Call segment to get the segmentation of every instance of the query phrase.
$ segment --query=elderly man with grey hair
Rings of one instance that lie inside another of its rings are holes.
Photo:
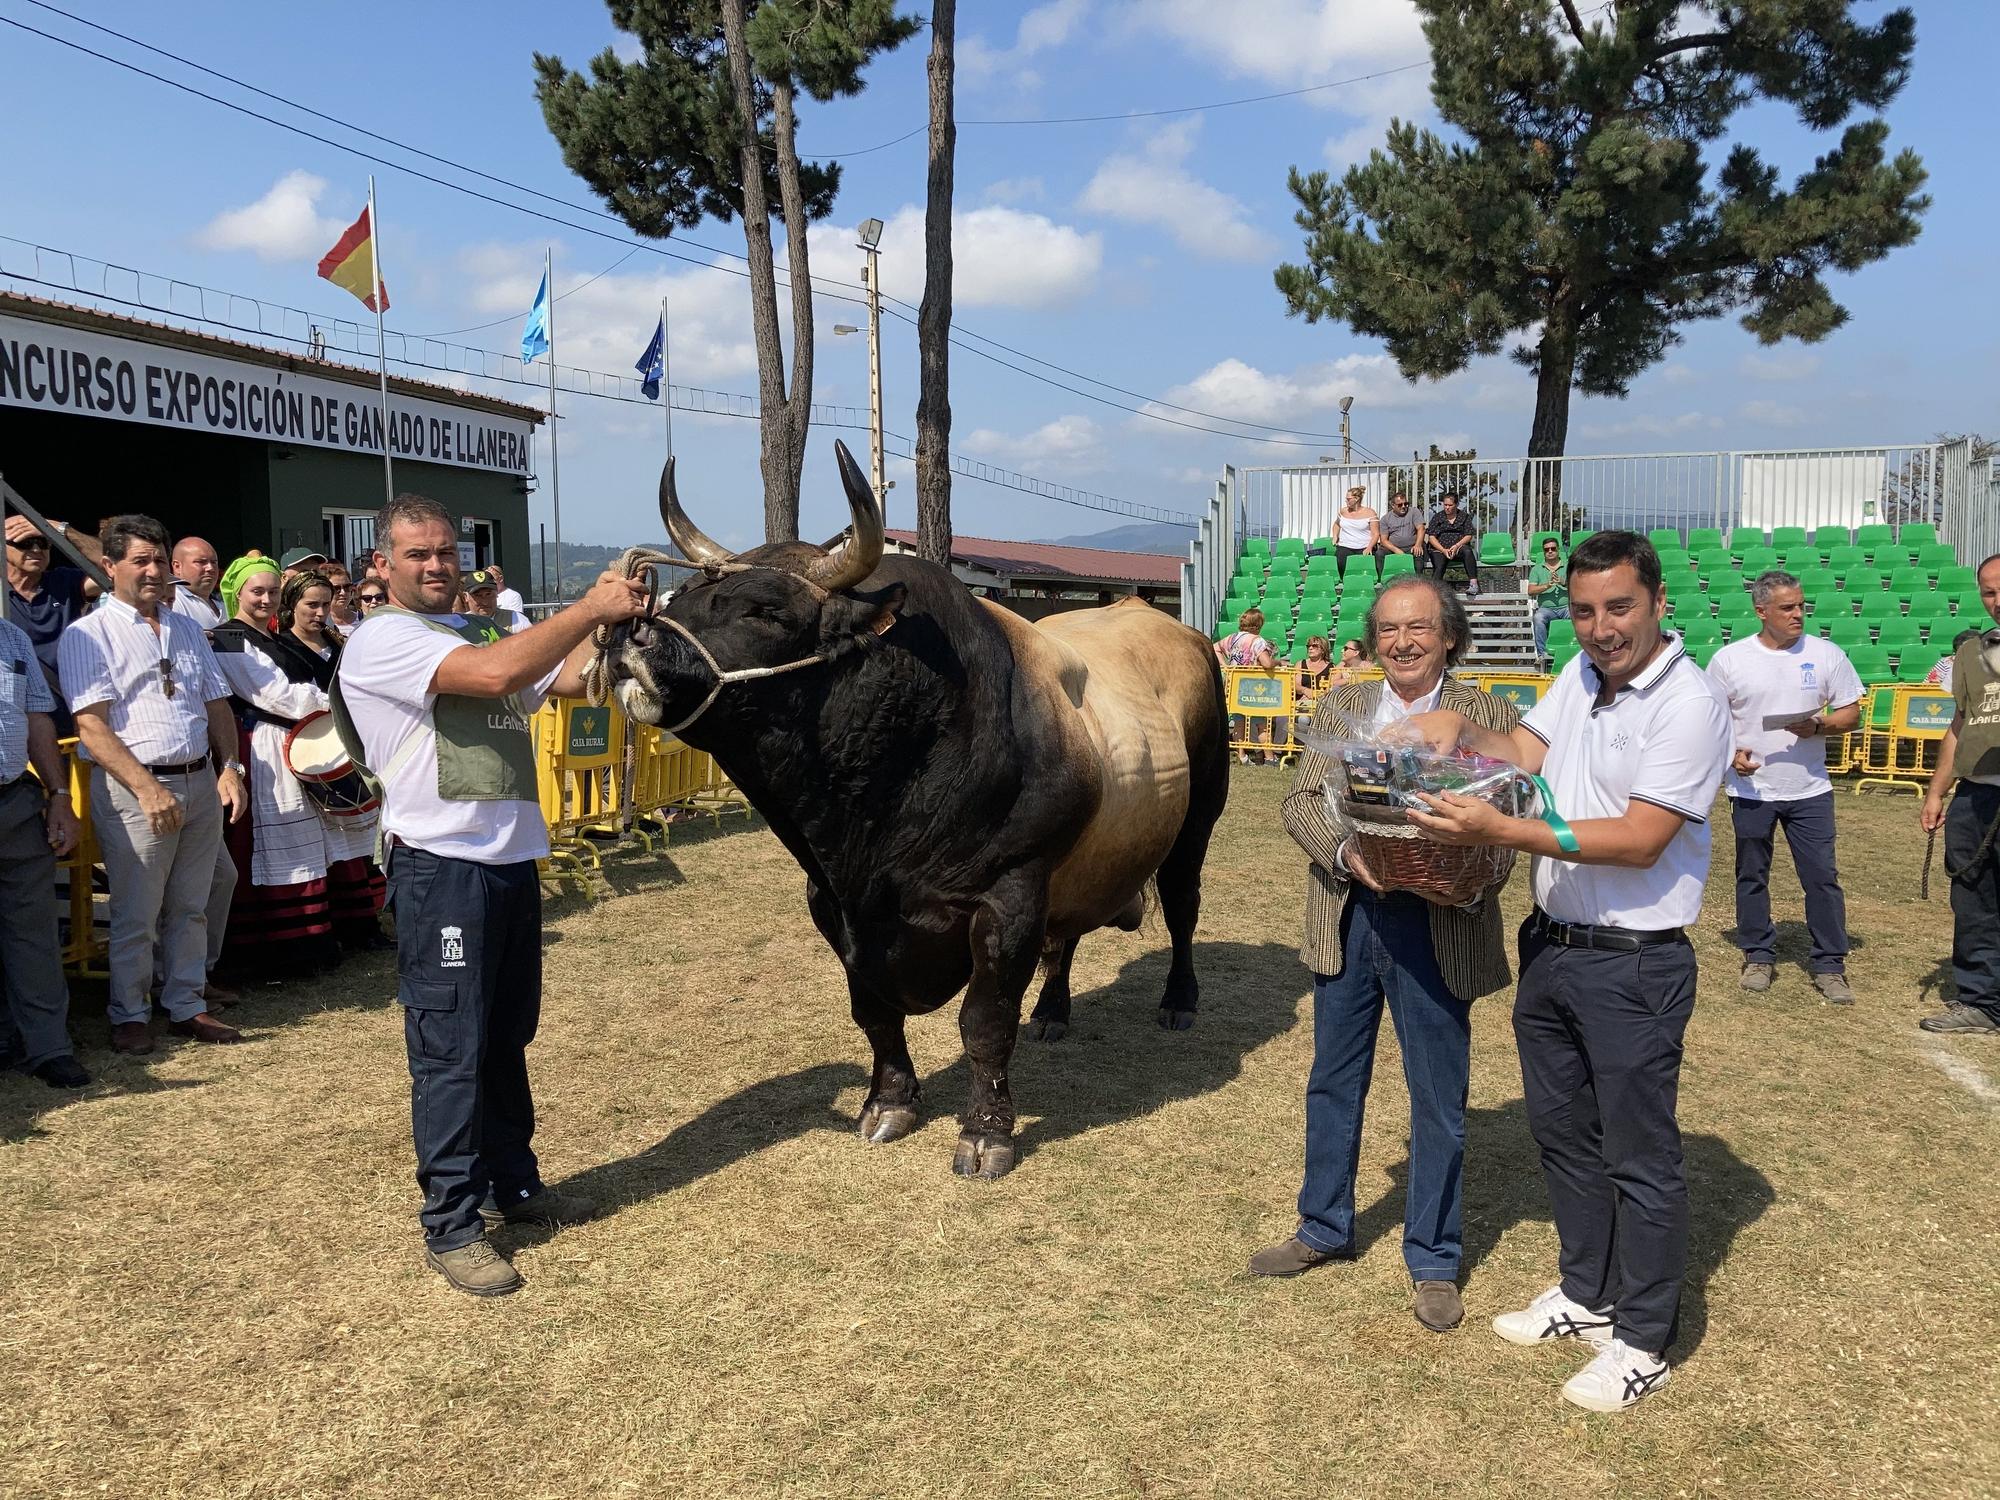
[[[1776,938],[1768,886],[1776,830],[1783,828],[1803,890],[1811,945],[1808,964],[1813,984],[1828,1004],[1850,1005],[1855,998],[1844,971],[1850,944],[1835,858],[1835,799],[1826,766],[1826,739],[1857,727],[1864,688],[1848,656],[1833,642],[1805,633],[1802,585],[1792,574],[1774,569],[1758,576],[1749,587],[1761,628],[1755,636],[1733,641],[1715,654],[1706,670],[1731,714],[1734,750],[1725,788],[1731,803],[1735,845],[1737,943],[1744,952],[1741,987],[1761,994],[1774,983]]]
[[[1411,1125],[1403,1252],[1414,1286],[1413,1313],[1425,1327],[1441,1333],[1458,1325],[1464,1313],[1457,1285],[1462,1259],[1461,1198],[1472,1001],[1510,984],[1497,886],[1469,909],[1435,906],[1411,893],[1386,891],[1351,843],[1343,844],[1329,820],[1323,788],[1332,763],[1309,746],[1281,810],[1286,829],[1310,856],[1303,957],[1314,974],[1314,1058],[1306,1087],[1305,1168],[1294,1235],[1250,1257],[1252,1274],[1287,1277],[1354,1254],[1354,1192],[1364,1108],[1385,1001],[1397,1034],[1410,1098]],[[1467,612],[1451,589],[1428,577],[1404,577],[1389,583],[1370,608],[1363,646],[1385,674],[1321,697],[1312,722],[1315,735],[1338,739],[1368,734],[1442,705],[1503,734],[1517,722],[1512,704],[1460,682],[1449,670],[1472,644]]]

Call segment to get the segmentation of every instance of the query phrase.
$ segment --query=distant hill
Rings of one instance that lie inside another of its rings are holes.
[[[1051,544],[1120,551],[1183,556],[1196,535],[1195,528],[1169,522],[1136,522],[1094,533],[1037,539]]]

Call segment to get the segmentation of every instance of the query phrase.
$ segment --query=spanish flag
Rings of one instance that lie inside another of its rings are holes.
[[[363,209],[360,216],[340,237],[333,247],[318,263],[318,275],[356,296],[370,311],[380,313],[390,306],[385,283],[378,281],[379,303],[368,291],[375,264],[374,230],[371,207]]]

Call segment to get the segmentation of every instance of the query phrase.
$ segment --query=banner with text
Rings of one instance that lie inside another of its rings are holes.
[[[90,331],[0,314],[0,405],[62,412],[379,456],[384,435],[378,394],[372,387]],[[391,392],[387,433],[392,457],[526,476],[532,472],[532,423]]]

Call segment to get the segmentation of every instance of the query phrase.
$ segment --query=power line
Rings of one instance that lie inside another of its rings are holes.
[[[487,330],[522,321],[518,314],[481,324],[458,329],[430,333],[402,335],[407,338],[432,339],[444,339],[460,334]],[[600,280],[626,262],[643,247],[636,244],[622,256],[604,269],[565,291],[554,294],[554,301],[564,300]]]
[[[614,214],[578,205],[369,130],[342,119],[311,108],[207,66],[76,15],[42,0],[27,0],[31,4],[184,65],[268,99],[382,143],[578,213],[586,214],[619,224],[627,233],[616,235],[533,209],[373,154],[152,71],[71,40],[1,15],[1,22],[180,91],[353,156],[479,200],[614,243],[627,244],[631,228]],[[955,331],[1090,384],[1148,403],[1227,425],[1271,432],[1298,431],[1207,412],[1146,396],[1043,360],[955,324]],[[1021,375],[1138,415],[1143,418],[1199,431],[1272,445],[1310,447],[1317,441],[1332,441],[1336,434],[1306,432],[1303,441],[1259,438],[1249,433],[1232,432],[1175,421],[1152,411],[1123,406],[1077,390],[1033,371],[994,358],[978,350],[969,350]],[[634,246],[671,259],[748,278],[747,270],[700,260],[643,240]],[[828,286],[866,292],[860,285],[817,276],[809,276],[809,283],[829,299],[859,305],[860,299],[825,290]],[[678,241],[727,259],[748,260],[739,253],[720,249],[681,236]],[[902,299],[891,297],[883,299],[914,313],[919,309]],[[457,332],[481,331],[510,321],[502,319]],[[1313,86],[1315,90],[1336,85]]]

